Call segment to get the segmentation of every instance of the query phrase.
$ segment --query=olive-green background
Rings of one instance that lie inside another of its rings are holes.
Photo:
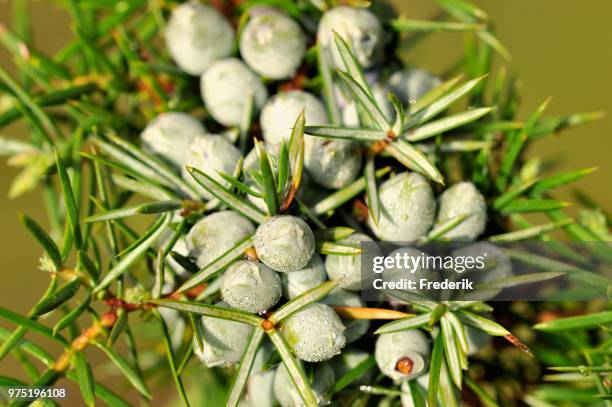
[[[548,96],[554,97],[546,114],[555,115],[602,109],[612,113],[612,29],[610,25],[612,2],[605,0],[578,1],[572,0],[473,0],[495,20],[499,38],[512,52],[511,70],[521,75],[523,102],[521,113],[522,119]],[[42,222],[46,217],[39,194],[34,192],[12,201],[5,197],[10,183],[17,171],[1,162],[0,168],[0,305],[24,314],[46,287],[47,278],[36,268],[40,250],[18,221],[17,213],[25,212]],[[599,170],[580,181],[579,187],[597,200],[607,210],[612,209],[612,195],[610,180],[612,173],[612,119],[607,117],[597,122],[588,124],[537,144],[529,153],[559,161],[559,171],[598,166]],[[31,1],[31,19],[34,26],[34,39],[36,47],[52,54],[71,36],[69,21],[64,11],[51,1]],[[407,61],[416,66],[420,66],[438,73],[449,67],[450,62],[463,51],[461,34],[437,34],[425,44],[420,45],[408,52]],[[404,14],[412,18],[427,18],[436,14],[434,0],[396,0]],[[0,0],[0,23],[10,26],[11,0]],[[18,125],[0,131],[1,136],[22,137],[22,130]],[[2,49],[0,53],[0,66],[12,69],[10,58]],[[0,366],[0,373],[9,373],[10,367],[4,362]],[[562,198],[571,200],[571,188],[563,191]]]

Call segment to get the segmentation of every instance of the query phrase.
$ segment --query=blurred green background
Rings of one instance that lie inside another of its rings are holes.
[[[472,0],[487,12],[496,25],[498,36],[511,52],[510,71],[519,74],[521,78],[523,102],[520,117],[524,118],[549,96],[554,97],[545,115],[557,115],[598,110],[612,111],[612,45],[612,32],[610,25],[612,1],[577,2],[570,0],[516,0],[512,1],[488,0]],[[39,194],[34,192],[15,200],[7,200],[6,192],[17,170],[1,162],[0,168],[0,224],[3,230],[0,239],[0,305],[24,314],[43,293],[48,280],[36,266],[41,251],[19,222],[17,214],[23,212],[42,222],[46,217]],[[610,180],[612,165],[610,154],[612,150],[612,118],[607,117],[602,120],[582,126],[538,143],[531,149],[530,154],[540,156],[544,161],[552,160],[558,164],[557,171],[597,166],[599,170],[579,182],[578,187],[599,202],[604,209],[612,210],[612,192]],[[30,7],[34,42],[37,48],[51,54],[59,49],[72,35],[67,14],[52,1],[30,1]],[[435,34],[430,40],[409,50],[405,59],[413,65],[425,68],[437,73],[443,72],[462,51],[462,34]],[[405,16],[413,18],[431,18],[438,12],[433,0],[394,0]],[[10,27],[11,0],[0,0],[0,23]],[[23,137],[24,127],[13,126],[0,132],[4,136]],[[10,58],[4,49],[0,49],[0,65],[14,73]],[[571,200],[572,189],[562,191],[561,199]],[[11,367],[5,363],[0,368],[0,373]]]

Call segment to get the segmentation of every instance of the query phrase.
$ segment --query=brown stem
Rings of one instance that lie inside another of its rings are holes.
[[[53,365],[52,370],[59,373],[63,372],[69,368],[72,356],[77,352],[83,351],[88,346],[102,333],[107,329],[111,328],[116,322],[118,318],[116,311],[114,310],[105,313],[95,324],[83,331],[83,333],[73,340],[70,345],[70,348],[63,353]]]
[[[56,360],[51,369],[56,372],[61,373],[69,368],[72,356],[77,352],[82,351],[90,345],[102,334],[108,329],[112,328],[118,319],[117,310],[122,309],[128,312],[139,310],[146,310],[155,308],[157,305],[149,303],[144,303],[140,304],[130,303],[116,297],[111,297],[102,301],[112,309],[103,314],[99,320],[91,326],[85,330],[71,342],[70,347]],[[201,284],[179,296],[185,295],[189,298],[195,298],[206,288],[206,284]],[[173,293],[163,298],[178,298],[179,294]]]

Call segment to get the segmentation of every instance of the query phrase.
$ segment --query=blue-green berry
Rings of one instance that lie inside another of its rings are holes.
[[[253,327],[247,324],[207,316],[203,316],[201,320],[203,332],[203,337],[202,352],[198,345],[194,343],[194,352],[207,367],[221,366],[228,367],[234,365],[240,361],[252,332]],[[230,308],[225,302],[220,302],[214,305],[221,307]]]
[[[300,26],[292,19],[286,15],[276,10],[264,7],[255,7],[250,10],[250,19],[242,30],[239,44],[241,56],[250,67],[261,76],[272,79],[284,79],[292,77],[301,63],[306,49],[306,38]]]
[[[426,179],[421,174],[404,172],[392,177],[381,185],[379,193],[381,211],[377,224],[370,213],[368,219],[368,225],[379,239],[389,241],[403,241],[408,242],[415,241],[425,236],[433,224],[436,205],[431,187]]]
[[[248,219],[233,211],[227,210],[213,213],[199,220],[190,230],[186,238],[186,242],[190,252],[190,257],[194,258],[198,267],[202,268],[226,252],[242,240],[255,233],[255,229],[252,223]]]
[[[428,368],[428,364],[431,348],[429,339],[419,330],[406,330],[397,332],[380,335],[375,344],[375,354],[376,362],[381,372],[392,379],[400,381],[411,380],[425,374]]]
[[[348,140],[333,140],[312,136],[306,135],[304,141],[305,145],[304,154],[304,165],[311,176],[313,181],[324,187],[332,189],[338,189],[347,186],[359,175],[362,162],[362,158],[360,145],[354,141]]]
[[[273,307],[280,299],[282,291],[280,278],[277,273],[261,263],[248,261],[238,261],[229,267],[225,272],[222,278],[221,293],[223,300],[232,307],[243,311],[257,313],[263,312]]]
[[[321,302],[332,306],[355,307],[364,307],[365,305],[358,294],[339,288],[335,288],[331,293],[321,300]],[[341,320],[345,327],[344,335],[348,343],[354,342],[361,338],[367,331],[370,325],[369,320],[361,319],[341,319]]]
[[[341,188],[351,182],[358,175],[361,165],[361,153],[358,142],[343,140],[331,140],[305,135],[304,165],[314,181],[323,186],[330,188]],[[264,138],[267,143],[278,144],[282,141],[288,142],[296,119],[300,112],[304,109],[306,125],[318,125],[327,123],[327,115],[323,104],[313,95],[303,91],[296,90],[277,94],[268,101],[262,110],[260,121]]]
[[[334,281],[342,288],[353,291],[357,291],[361,289],[361,255],[341,255],[331,254],[326,257],[325,264],[326,270],[330,280]],[[355,245],[359,246],[363,242],[373,242],[373,239],[364,234],[358,233],[354,233],[344,239],[340,239],[337,243],[342,244]]]
[[[306,222],[299,218],[287,215],[273,217],[268,219],[257,228],[254,243],[255,250],[260,260],[265,264],[276,271],[287,272],[299,270],[305,267],[310,260],[314,252],[315,243],[314,234]]]
[[[216,121],[226,126],[237,126],[244,120],[248,98],[253,98],[253,111],[258,112],[265,102],[268,96],[267,90],[259,77],[254,73],[241,61],[235,58],[228,58],[214,63],[200,78],[200,90],[207,110]]]
[[[322,259],[319,254],[314,254],[308,264],[302,269],[282,274],[283,293],[286,298],[292,299],[302,294],[307,291],[316,287],[323,283],[327,277]]]
[[[450,187],[443,192],[439,198],[439,207],[437,219],[434,227],[444,224],[460,216],[465,216],[465,219],[455,227],[443,234],[445,239],[453,240],[472,241],[476,239],[484,232],[487,220],[487,209],[486,202],[483,196],[471,182],[460,182]]]
[[[318,43],[326,49],[331,54],[333,61],[338,68],[346,70],[344,62],[336,47],[333,32],[337,32],[349,45],[357,60],[364,69],[372,67],[382,59],[384,42],[384,31],[380,22],[374,14],[365,8],[355,8],[347,6],[338,6],[325,12],[320,21],[317,34]]]
[[[283,364],[281,364],[276,370],[274,381],[274,393],[281,407],[306,407],[302,399],[298,390]],[[332,368],[327,364],[318,364],[315,368],[310,385],[317,399],[319,405],[326,405],[328,402],[325,397],[326,392],[335,384],[335,378]]]
[[[194,138],[200,137],[206,134],[206,129],[203,124],[188,114],[180,112],[166,112],[159,115],[146,126],[141,135],[143,146],[146,150],[161,157],[175,166],[179,167],[183,164],[186,150],[189,148]]]
[[[221,172],[228,174],[232,174],[241,155],[239,150],[224,137],[219,135],[207,135],[193,140],[189,148],[185,154],[182,171],[183,178],[197,189],[202,196],[207,199],[212,199],[213,195],[196,182],[186,167],[193,167],[205,173],[220,183],[224,184],[227,182],[218,174]]]
[[[215,61],[231,55],[234,38],[234,32],[227,20],[218,12],[214,8],[201,4],[197,1],[189,1],[174,8],[166,27],[165,36],[166,44],[170,54],[179,67],[191,75],[200,75]]]
[[[309,362],[319,362],[327,360],[340,353],[341,349],[346,345],[346,339],[343,332],[345,328],[337,314],[330,306],[319,303],[315,303],[310,305],[295,313],[283,321],[281,328],[281,332],[288,346],[299,359]]]
[[[404,104],[413,104],[420,98],[433,89],[441,84],[440,80],[428,72],[420,69],[405,69],[394,72],[389,78],[387,84],[393,94]]]
[[[297,118],[301,111],[304,110],[305,122],[308,125],[318,125],[328,123],[327,114],[323,105],[318,98],[307,92],[299,90],[291,90],[293,91],[280,92],[268,100],[262,109],[260,117],[260,122],[264,139],[266,143],[277,144],[284,140],[287,144],[290,139],[291,133]]]

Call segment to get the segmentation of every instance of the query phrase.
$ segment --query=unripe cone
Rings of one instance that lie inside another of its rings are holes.
[[[259,313],[267,310],[273,307],[279,300],[281,296],[281,280],[277,273],[261,263],[246,261],[238,261],[229,267],[225,272],[222,278],[221,292],[223,300],[232,307],[247,312]]]
[[[333,140],[312,136],[306,135],[304,141],[305,146],[304,155],[304,165],[312,177],[313,181],[322,186],[333,189],[338,189],[348,185],[359,175],[361,167],[362,159],[360,145],[354,141],[346,140]]]
[[[267,91],[260,78],[255,74],[242,62],[235,58],[228,58],[214,63],[200,78],[200,89],[202,97],[208,111],[216,121],[226,126],[237,126],[242,122],[247,104],[248,97],[253,97],[253,111],[256,112],[260,110],[268,96]]]
[[[478,238],[484,231],[487,220],[487,209],[485,200],[482,195],[471,182],[460,182],[450,187],[443,192],[439,198],[439,209],[435,227],[445,223],[459,216],[468,216],[459,224],[444,234],[444,238],[455,240],[472,241]]]
[[[219,135],[208,135],[194,139],[185,155],[182,171],[182,177],[189,183],[195,187],[204,198],[209,199],[213,198],[212,194],[198,184],[188,171],[187,167],[193,167],[205,173],[220,183],[226,184],[226,181],[220,176],[218,172],[222,172],[231,175],[241,155],[239,150],[224,137]]]
[[[213,8],[202,4],[196,1],[190,1],[174,8],[166,27],[165,38],[168,49],[172,57],[179,67],[191,75],[199,75],[203,72],[215,61],[229,56],[232,51],[234,36],[233,30],[225,18]]]
[[[281,364],[276,370],[274,382],[274,392],[278,401],[282,407],[299,407],[306,406],[301,398],[300,394],[283,364]],[[333,386],[335,379],[333,371],[328,364],[317,364],[312,378],[311,387],[317,399],[319,405],[325,405],[327,401],[324,396],[327,391]]]
[[[185,153],[195,138],[201,137],[206,134],[206,129],[203,124],[186,113],[178,112],[168,112],[160,114],[148,124],[141,134],[143,145],[146,150],[158,155],[178,168],[180,168],[184,162],[185,158]]]
[[[310,93],[300,90],[291,90],[293,91],[282,92],[277,94],[268,100],[262,109],[260,117],[260,122],[265,143],[278,144],[283,140],[287,143],[289,142],[292,130],[298,116],[303,109],[306,125],[320,125],[328,122],[325,108],[318,98]]]
[[[267,220],[258,227],[256,232],[254,244],[255,249],[260,260],[265,264],[276,271],[285,272],[299,270],[306,266],[313,255],[315,242],[314,235],[308,224],[301,219],[293,216],[284,215],[273,217]]]
[[[347,290],[356,291],[361,289],[361,255],[337,255],[331,254],[326,257],[325,264],[326,270],[330,280],[336,281],[338,286]],[[373,240],[367,235],[359,233],[353,233],[353,234],[337,242],[337,243],[342,244],[358,245],[362,242],[372,242]]]
[[[206,216],[197,222],[190,230],[186,238],[187,245],[190,250],[190,257],[194,258],[198,267],[202,268],[234,246],[243,239],[255,233],[255,229],[252,223],[247,219],[236,212],[228,210],[214,213]]]
[[[272,79],[283,79],[292,77],[301,63],[306,49],[306,38],[299,25],[289,17],[279,11],[265,7],[255,7],[250,10],[250,19],[242,31],[239,44],[241,56],[253,70],[264,77]]]
[[[323,303],[333,306],[354,307],[364,307],[365,305],[358,294],[340,288],[337,288],[320,301]],[[347,343],[351,343],[361,338],[367,331],[370,325],[369,320],[361,319],[340,319],[345,326],[344,336],[346,337]]]
[[[430,342],[426,336],[420,330],[408,330],[385,334],[380,335],[376,342],[375,349],[375,356],[377,364],[382,373],[395,380],[411,380],[424,374],[428,368],[428,362],[430,354]]]
[[[368,225],[379,239],[389,241],[399,241],[410,242],[418,240],[427,234],[433,224],[436,206],[431,187],[425,178],[419,174],[404,172],[390,178],[381,185],[379,192],[380,203],[381,209],[378,224],[375,223],[370,212],[368,219]]]
[[[198,352],[199,347],[194,344],[194,352],[207,367],[222,366],[228,367],[238,363],[241,359],[253,329],[253,327],[243,323],[203,316],[201,320],[203,332],[203,352]],[[223,302],[218,302],[217,306],[229,308],[227,304]]]
[[[389,78],[387,84],[393,94],[405,105],[414,103],[431,90],[441,84],[440,80],[428,72],[420,69],[405,69],[394,72]]]
[[[346,343],[346,339],[343,333],[345,328],[340,319],[333,309],[327,305],[319,303],[315,303],[310,305],[295,313],[283,321],[281,328],[281,332],[288,346],[298,358],[308,362],[319,362],[328,360],[339,353]]]
[[[347,6],[339,6],[325,12],[320,21],[317,33],[318,43],[330,53],[336,66],[342,70],[346,70],[344,62],[336,47],[333,32],[334,30],[347,42],[362,68],[367,69],[379,62],[382,56],[384,31],[377,17],[366,8],[355,8]]]
[[[322,259],[318,254],[314,254],[308,264],[303,269],[281,274],[284,296],[289,299],[294,298],[311,289],[316,287],[325,281],[327,277]]]

